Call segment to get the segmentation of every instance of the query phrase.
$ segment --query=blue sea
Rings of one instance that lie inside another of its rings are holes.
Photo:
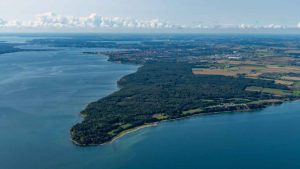
[[[112,63],[107,60],[107,56],[83,54],[87,51],[100,51],[105,49],[79,48],[50,48],[46,46],[39,46],[38,49],[53,49],[48,51],[30,51],[4,54],[0,55],[0,169],[7,169],[300,169],[300,102],[296,101],[255,111],[217,114],[204,116],[197,116],[190,118],[162,123],[157,126],[143,129],[129,134],[109,144],[93,147],[79,147],[72,144],[70,140],[69,129],[81,119],[79,112],[88,104],[110,94],[118,89],[116,82],[123,76],[135,72],[139,66]],[[1,36],[0,41],[24,43],[29,37]],[[38,48],[35,46],[25,46],[21,48]]]

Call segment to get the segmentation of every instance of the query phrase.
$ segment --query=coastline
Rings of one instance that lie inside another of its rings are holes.
[[[169,122],[187,119],[195,117],[200,117],[205,116],[222,114],[227,113],[240,113],[245,112],[245,113],[258,110],[262,110],[270,106],[274,106],[279,105],[290,102],[296,101],[298,100],[292,100],[288,101],[285,101],[281,103],[267,105],[264,107],[260,108],[248,109],[243,110],[225,111],[221,111],[204,113],[200,113],[177,118],[171,119],[162,120],[157,122],[143,124],[143,125],[128,129],[121,132],[109,141],[99,144],[81,144],[77,142],[71,138],[72,143],[73,143],[78,146],[86,147],[93,146],[100,146],[108,144],[112,144],[115,141],[131,133],[133,133],[143,129],[157,126],[161,123],[164,122]]]
[[[155,122],[153,123],[149,123],[139,126],[136,127],[131,129],[125,130],[120,133],[110,141],[108,142],[106,142],[110,144],[111,143],[112,143],[117,140],[128,134],[135,132],[136,132],[142,129],[147,128],[158,126],[160,122]],[[101,145],[106,144],[107,143],[105,143],[104,143]]]
[[[119,139],[129,134],[145,128],[148,128],[158,126],[160,122],[155,122],[153,123],[149,123],[139,126],[126,130],[123,131],[116,136],[111,139],[111,140],[101,144],[91,144],[85,145],[87,144],[81,144],[71,138],[71,142],[78,146],[101,146],[106,144],[110,144]]]
[[[116,136],[112,138],[112,140],[106,142],[101,144],[81,144],[76,141],[73,139],[72,138],[72,132],[70,132],[70,140],[74,145],[79,146],[85,146],[83,147],[90,146],[99,146],[112,143],[116,140],[128,134],[139,130],[144,128],[157,126],[159,123],[160,122],[155,122],[153,123],[148,123],[141,126],[137,126],[137,127],[126,130],[123,131]],[[109,56],[102,53],[97,53],[93,55],[96,55],[104,57],[107,62],[109,62],[117,64],[129,65],[133,65],[137,66],[136,70],[133,73],[135,73],[137,72],[139,68],[143,66],[144,65],[126,63],[120,62],[111,61]],[[123,87],[119,86],[118,81],[122,79],[124,77],[128,75],[132,74],[131,72],[130,74],[126,74],[116,81],[117,89],[111,93],[107,94],[109,95],[120,90]],[[84,120],[85,117],[86,116],[80,113],[80,118],[79,120],[80,122]],[[82,52],[85,54],[89,54],[90,53],[86,53]],[[92,101],[88,103],[87,104],[87,105],[91,103]],[[105,95],[104,97],[106,97]],[[100,97],[99,99],[101,99]]]

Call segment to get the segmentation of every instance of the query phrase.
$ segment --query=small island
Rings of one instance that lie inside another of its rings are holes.
[[[204,43],[200,40],[179,40],[155,42],[144,41],[138,44],[119,45],[110,43],[114,49],[117,45],[123,51],[97,52],[84,52],[88,54],[103,54],[108,56],[110,61],[142,65],[137,72],[126,76],[118,81],[119,90],[110,95],[90,104],[81,113],[84,121],[73,126],[70,131],[72,140],[75,144],[82,146],[97,145],[109,142],[133,130],[157,124],[162,121],[182,118],[200,114],[216,113],[232,111],[246,111],[263,108],[269,105],[280,104],[284,102],[299,99],[300,95],[300,60],[296,54],[300,53],[296,45],[292,49],[289,45],[292,40],[286,39],[261,39],[257,38],[235,39],[227,39],[218,38],[209,39]]]

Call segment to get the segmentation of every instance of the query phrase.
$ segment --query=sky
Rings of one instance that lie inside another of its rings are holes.
[[[300,9],[300,0],[0,0],[0,28],[4,29],[43,29],[48,30],[59,29],[63,30],[74,29],[78,29],[82,30],[87,29],[99,30],[104,29],[168,29],[218,29],[222,28],[247,29],[278,29],[295,28],[300,27]]]

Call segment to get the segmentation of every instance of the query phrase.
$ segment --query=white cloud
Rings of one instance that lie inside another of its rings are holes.
[[[6,21],[0,18],[0,27],[2,27],[6,25]]]
[[[297,28],[300,28],[300,21],[297,26]]]
[[[238,27],[238,28],[243,29],[258,29],[259,27],[254,25],[246,24],[240,24]]]
[[[260,25],[242,24],[238,26],[240,29],[285,29],[288,27],[284,26],[275,24],[263,25],[262,26]]]
[[[288,28],[285,26],[274,24],[269,24],[271,25],[267,25],[263,26],[263,28],[268,29],[284,29]]]
[[[33,20],[27,21],[9,20],[4,20],[0,18],[0,28],[13,28],[40,29],[66,29],[64,30],[73,29],[78,29],[82,30],[87,29],[92,29],[99,30],[107,28],[114,29],[200,29],[198,30],[207,29],[241,29],[245,30],[252,29],[284,29],[288,27],[280,25],[272,24],[260,26],[256,25],[244,24],[237,25],[233,24],[209,25],[201,24],[187,26],[185,25],[172,24],[168,22],[162,21],[158,19],[148,20],[137,20],[132,18],[124,17],[106,17],[100,16],[94,13],[87,16],[65,16],[53,13],[52,11],[47,13],[39,14]],[[296,26],[300,28],[300,23]]]
[[[286,29],[287,27],[285,26],[273,24],[265,25],[261,25],[243,24],[238,25],[232,24],[227,24],[209,25],[199,24],[194,26],[191,28],[198,29],[239,29],[243,30],[260,29]]]
[[[161,21],[158,19],[143,21],[136,20],[131,18],[113,17],[114,18],[103,17],[93,13],[88,16],[81,17],[69,16],[65,16],[59,15],[51,12],[47,12],[49,13],[40,14],[36,16],[34,20],[30,21],[8,21],[0,20],[0,26],[5,27],[15,27],[38,28],[146,28],[157,29],[174,28],[178,28],[181,26],[170,24],[171,23]]]

